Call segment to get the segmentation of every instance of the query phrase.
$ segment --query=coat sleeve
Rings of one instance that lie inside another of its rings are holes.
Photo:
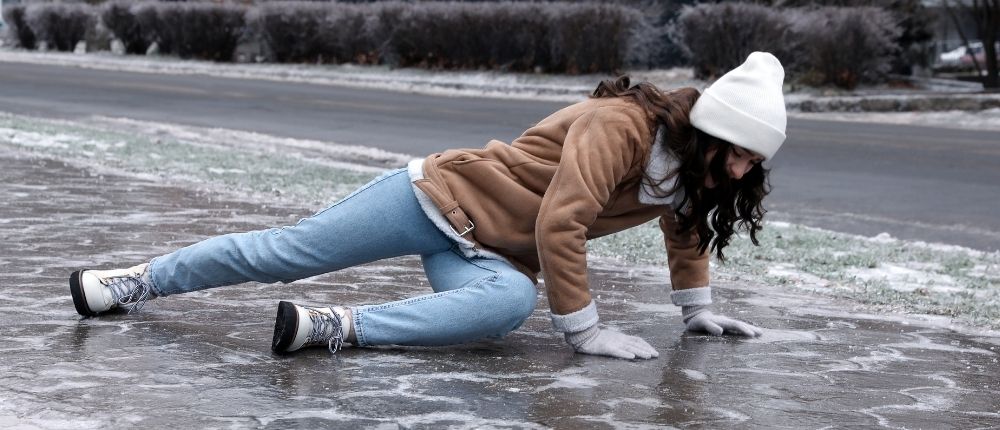
[[[661,231],[663,232],[669,267],[671,284],[673,291],[671,298],[675,305],[702,305],[711,303],[709,267],[710,252],[699,253],[699,235],[694,231],[678,233],[678,224],[672,212],[660,217],[659,224]]]
[[[593,308],[588,282],[586,248],[587,232],[607,203],[612,192],[625,176],[636,158],[636,148],[640,147],[643,127],[648,127],[641,118],[623,108],[602,107],[581,116],[572,123],[565,138],[559,165],[542,200],[535,228],[537,248],[551,310],[554,317]],[[588,312],[596,323],[596,311]]]

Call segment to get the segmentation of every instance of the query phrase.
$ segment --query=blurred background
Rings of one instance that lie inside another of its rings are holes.
[[[1000,167],[1000,94],[997,89],[996,45],[1000,0],[890,0],[712,2],[629,0],[598,2],[278,2],[57,2],[0,0],[4,6],[0,58],[0,306],[0,428],[103,429],[120,428],[695,428],[995,428],[1000,416]],[[80,319],[66,290],[66,276],[82,267],[109,268],[140,262],[213,235],[294,223],[368,182],[382,171],[448,148],[481,146],[492,139],[510,141],[545,116],[587,96],[599,81],[623,73],[666,89],[681,86],[703,88],[755,50],[772,51],[786,66],[787,141],[773,161],[766,226],[756,247],[744,236],[726,248],[727,262],[713,261],[712,286],[718,310],[767,328],[759,340],[720,338],[685,332],[679,309],[670,304],[662,234],[655,222],[588,242],[589,275],[604,323],[648,339],[662,354],[659,360],[638,363],[575,355],[550,325],[544,293],[526,325],[504,340],[443,348],[348,349],[331,358],[324,348],[285,359],[269,353],[275,302],[288,299],[316,304],[384,303],[430,290],[416,257],[397,259],[277,286],[252,283],[159,299],[137,315]]]
[[[983,83],[985,89],[998,88],[997,36],[1000,25],[1000,0],[786,0],[731,2],[696,2],[688,0],[625,0],[598,2],[481,1],[451,2],[348,1],[334,2],[237,1],[229,2],[63,1],[2,0],[5,45],[29,50],[90,52],[105,51],[133,55],[161,54],[223,62],[370,64],[433,69],[484,70],[561,74],[614,73],[626,70],[691,67],[696,78],[710,79],[739,64],[753,50],[773,51],[786,65],[791,84],[853,89],[860,85],[883,84],[898,87],[925,85],[921,80],[934,77]]]

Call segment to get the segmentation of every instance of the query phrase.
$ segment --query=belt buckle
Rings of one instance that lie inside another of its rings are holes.
[[[454,227],[455,226],[451,226],[452,230],[461,237],[465,237],[463,236],[468,233],[475,229],[475,226],[471,219],[470,219],[467,226],[464,226],[464,230],[462,232],[458,232]]]

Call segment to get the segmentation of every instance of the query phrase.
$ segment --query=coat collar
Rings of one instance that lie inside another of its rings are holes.
[[[669,149],[666,142],[667,130],[665,126],[659,125],[645,169],[646,174],[655,180],[666,177],[680,166],[680,162]],[[679,179],[679,175],[657,186],[649,184],[643,181],[640,188],[638,198],[641,203],[649,205],[668,205],[677,208],[684,198],[684,191],[682,187],[672,194],[665,194],[675,187]]]

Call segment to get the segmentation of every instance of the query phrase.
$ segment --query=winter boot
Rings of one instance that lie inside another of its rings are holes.
[[[85,316],[92,316],[105,312],[118,309],[127,309],[129,313],[140,311],[146,300],[157,297],[149,284],[148,279],[144,277],[149,263],[145,263],[127,269],[107,270],[83,270],[72,273],[69,280],[71,293],[77,312]]]
[[[272,350],[276,353],[282,354],[308,347],[322,345],[327,346],[331,353],[335,353],[341,349],[351,330],[350,320],[346,308],[313,307],[296,305],[286,301],[281,301],[278,305],[272,344]]]

